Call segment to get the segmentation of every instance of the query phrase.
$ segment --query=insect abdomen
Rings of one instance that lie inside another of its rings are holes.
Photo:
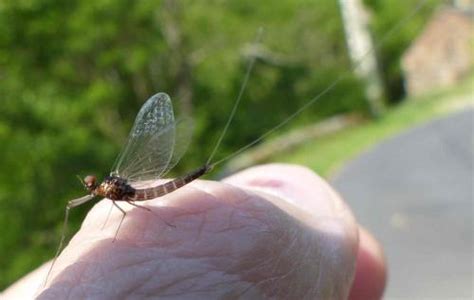
[[[210,171],[211,167],[210,165],[205,165],[181,177],[179,177],[164,184],[155,187],[143,189],[136,189],[134,196],[130,198],[130,201],[141,201],[148,200],[163,196],[176,190],[200,177]]]

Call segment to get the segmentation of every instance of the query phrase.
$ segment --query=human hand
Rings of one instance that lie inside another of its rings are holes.
[[[367,232],[359,227],[347,206],[332,188],[308,169],[289,165],[274,164],[251,168],[228,178],[222,182],[196,181],[164,197],[142,203],[153,212],[118,203],[128,212],[116,240],[112,243],[121,215],[115,208],[104,230],[102,226],[110,206],[110,200],[100,201],[88,214],[81,228],[59,257],[46,286],[41,288],[50,264],[44,265],[9,288],[1,295],[1,299],[19,299],[32,298],[36,290],[39,299],[83,299],[88,298],[105,299],[142,298],[197,299],[258,299],[265,298],[288,299],[346,299],[350,293],[350,299],[376,299],[381,297],[385,281],[385,267],[380,248]],[[167,226],[162,220],[172,223],[175,227]]]

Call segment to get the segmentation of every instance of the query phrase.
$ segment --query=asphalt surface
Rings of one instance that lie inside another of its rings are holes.
[[[474,109],[469,109],[409,130],[376,146],[351,162],[332,180],[333,184],[351,206],[359,222],[370,230],[383,245],[389,266],[389,278],[385,299],[473,299],[473,164],[474,150],[473,129]]]

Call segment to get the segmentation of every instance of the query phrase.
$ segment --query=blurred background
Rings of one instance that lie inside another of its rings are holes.
[[[300,108],[314,100],[301,114],[241,154],[223,162],[215,176],[222,176],[257,163],[276,161],[294,162],[308,166],[345,189],[345,167],[361,153],[391,136],[472,105],[473,66],[472,33],[472,1],[411,0],[321,1],[308,0],[256,1],[184,1],[161,0],[147,1],[113,0],[85,1],[29,0],[21,1],[3,0],[0,4],[0,194],[0,288],[4,288],[53,256],[59,240],[65,205],[68,200],[84,195],[84,189],[74,175],[97,174],[100,178],[108,173],[127,136],[137,112],[147,98],[160,90],[171,95],[177,115],[192,115],[195,121],[194,141],[172,176],[200,166],[209,156],[233,106],[250,59],[256,60],[243,100],[216,156],[217,160],[233,153],[279,124]],[[73,210],[69,232],[75,232],[92,203]],[[375,208],[370,203],[351,200],[351,196],[344,194],[359,217]],[[259,27],[265,28],[261,43],[253,43]],[[351,176],[372,178],[369,171],[362,169]],[[371,189],[370,180],[361,183],[366,191]],[[472,206],[472,192],[466,204]],[[403,216],[394,221],[403,224]]]

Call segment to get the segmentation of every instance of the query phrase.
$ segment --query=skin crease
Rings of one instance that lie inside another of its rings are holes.
[[[385,282],[385,265],[381,249],[371,235],[358,226],[350,210],[328,184],[308,169],[294,165],[272,164],[252,168],[232,176],[221,182],[199,180],[166,196],[141,203],[153,212],[120,203],[118,204],[128,212],[116,240],[112,242],[122,214],[115,208],[106,225],[102,228],[110,207],[110,200],[101,201],[89,212],[80,229],[59,257],[45,288],[41,287],[50,264],[48,263],[31,273],[0,294],[0,299],[27,299],[35,296],[39,299],[242,299],[346,299],[350,295],[350,299],[381,299]],[[164,219],[176,227],[165,225]]]

